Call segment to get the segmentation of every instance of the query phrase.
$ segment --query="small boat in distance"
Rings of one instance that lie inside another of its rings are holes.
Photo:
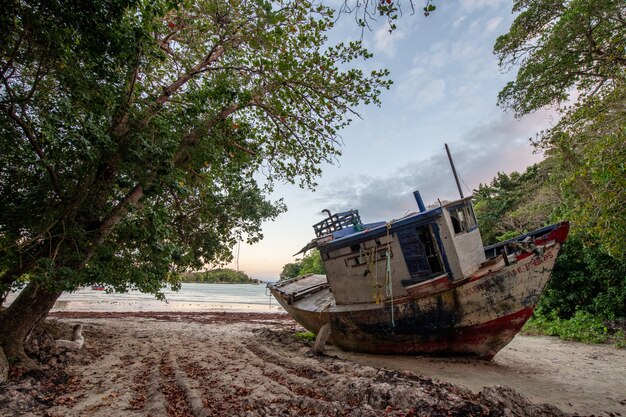
[[[95,285],[91,285],[91,289],[97,291],[104,291],[105,289],[105,287],[101,285],[97,284],[93,284]]]
[[[497,244],[484,247],[470,197],[464,197],[459,187],[460,199],[427,210],[418,191],[414,192],[419,211],[397,220],[367,224],[362,222],[357,209],[333,214],[326,210],[328,217],[313,226],[316,236],[301,252],[314,248],[319,249],[327,275],[308,275],[267,285],[271,293],[290,315],[306,329],[318,335],[316,346],[322,345],[327,341],[345,350],[381,354],[419,353],[469,355],[490,359],[512,340],[530,317],[550,277],[560,249],[568,234],[569,222],[551,225]]]

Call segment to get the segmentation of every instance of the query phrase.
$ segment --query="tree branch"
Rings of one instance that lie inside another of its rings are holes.
[[[139,200],[143,196],[144,190],[142,184],[137,184],[111,211],[107,217],[103,220],[98,228],[98,236],[93,242],[95,246],[101,245],[110,234],[130,208],[137,205]],[[153,175],[146,183],[150,183],[154,178]],[[82,261],[86,264],[89,259]]]
[[[20,127],[26,136],[33,150],[38,157],[40,162],[48,172],[51,179],[53,188],[59,198],[61,194],[57,173],[46,161],[45,155],[38,143],[35,135],[26,122],[22,118],[18,116],[12,108],[7,108],[6,112]]]
[[[156,104],[161,105],[168,101],[169,97],[194,76],[207,66],[221,57],[224,52],[224,47],[220,46],[214,46],[203,61],[197,64],[188,72],[184,74],[168,86],[163,88],[163,93],[156,99]]]

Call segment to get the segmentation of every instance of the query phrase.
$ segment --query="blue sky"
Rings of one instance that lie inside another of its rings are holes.
[[[497,106],[497,94],[516,72],[501,73],[492,50],[496,38],[507,32],[514,17],[511,13],[512,1],[494,0],[443,0],[435,2],[438,10],[426,18],[420,12],[412,16],[407,13],[398,21],[398,29],[391,34],[382,22],[363,34],[363,41],[375,58],[360,64],[364,69],[389,68],[394,84],[382,97],[382,107],[358,108],[362,117],[342,132],[343,152],[337,164],[325,166],[315,191],[300,189],[296,186],[278,185],[272,199],[283,198],[289,210],[273,222],[264,224],[264,241],[252,246],[241,244],[238,267],[253,277],[265,280],[276,280],[284,264],[296,260],[292,255],[314,237],[312,225],[323,218],[322,209],[334,211],[358,209],[364,222],[398,218],[417,209],[411,193],[418,188],[426,203],[457,198],[458,194],[444,148],[444,142],[449,144],[467,195],[481,183],[489,182],[499,172],[520,171],[543,158],[534,153],[528,138],[556,123],[556,113],[548,108],[518,120]],[[329,39],[330,43],[360,39],[361,32],[349,14],[339,19]]]

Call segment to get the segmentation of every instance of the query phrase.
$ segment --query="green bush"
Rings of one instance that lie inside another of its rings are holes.
[[[619,331],[613,334],[610,333],[602,319],[587,312],[579,310],[570,319],[561,319],[554,314],[547,316],[539,314],[534,316],[526,325],[522,332],[526,334],[540,334],[559,337],[564,340],[568,340],[587,343],[595,343],[614,342],[617,347],[623,347],[626,343],[626,338],[623,331]]]
[[[306,331],[304,332],[297,332],[293,335],[297,339],[305,341],[314,341],[316,337],[316,335],[315,334],[311,332]]]
[[[610,319],[623,318],[625,313],[626,299],[626,261],[614,258],[608,255],[597,245],[586,245],[581,236],[571,235],[563,247],[552,275],[552,279],[540,300],[538,314],[553,313],[560,319],[569,319],[580,309],[603,319]]]

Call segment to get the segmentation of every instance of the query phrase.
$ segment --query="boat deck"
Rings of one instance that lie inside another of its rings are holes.
[[[337,305],[325,275],[307,275],[292,280],[270,285],[270,289],[278,293],[288,303],[299,309],[312,312],[344,312],[353,311],[357,304]],[[357,305],[359,310],[368,310],[383,309],[383,303],[361,303]]]

